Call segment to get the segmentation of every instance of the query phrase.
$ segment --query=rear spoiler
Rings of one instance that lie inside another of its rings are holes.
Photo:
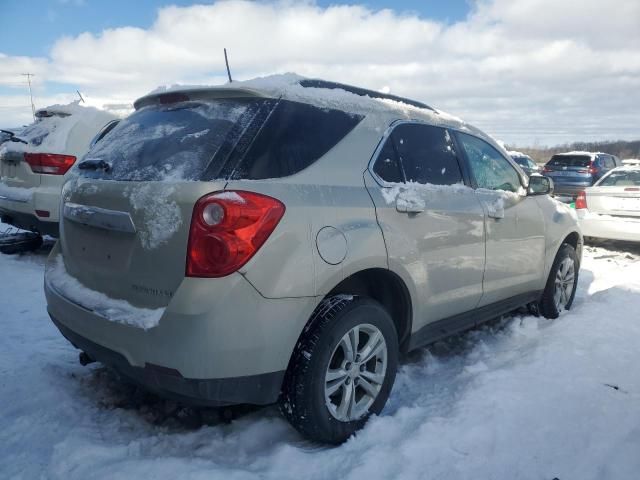
[[[203,88],[190,88],[153,93],[147,95],[136,100],[133,105],[136,110],[149,105],[167,104],[184,101],[195,100],[200,100],[216,98],[245,98],[249,97],[264,98],[272,98],[264,94],[255,90],[247,88],[219,88],[205,87]]]

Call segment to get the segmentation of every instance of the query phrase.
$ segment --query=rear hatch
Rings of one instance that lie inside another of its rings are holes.
[[[604,215],[631,217],[640,217],[640,168],[636,169],[625,169],[615,170],[605,177],[595,186],[585,191],[587,203],[587,208],[592,212]]]
[[[588,155],[554,155],[551,159],[545,166],[543,171],[544,175],[552,178],[555,183],[565,184],[584,185],[588,186],[592,184],[592,175],[591,171],[592,157]]]
[[[230,154],[247,130],[253,128],[265,102],[254,97],[214,100],[194,100],[170,95],[155,103],[143,106],[118,125],[101,141],[94,145],[73,170],[78,175],[64,185],[62,199],[63,203],[60,239],[66,270],[86,286],[114,298],[125,299],[137,307],[155,308],[166,306],[185,275],[185,261],[192,211],[197,200],[207,193],[224,189]]]
[[[67,271],[86,286],[114,298],[126,300],[137,307],[154,308],[165,306],[184,278],[189,257],[189,276],[215,277],[230,274],[219,270],[206,270],[213,264],[221,268],[227,260],[252,255],[266,238],[267,225],[276,226],[275,214],[283,215],[279,200],[255,196],[248,199],[229,191],[212,200],[207,194],[225,189],[228,180],[257,180],[274,179],[292,175],[319,159],[357,125],[361,116],[282,99],[267,98],[252,90],[224,88],[170,92],[145,97],[136,103],[136,112],[121,122],[88,152],[74,168],[75,177],[62,188],[63,216],[60,231],[60,242]],[[220,203],[226,204],[222,215],[218,216]],[[197,217],[189,237],[194,210]]]

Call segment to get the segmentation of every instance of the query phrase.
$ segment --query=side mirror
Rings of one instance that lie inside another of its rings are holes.
[[[543,195],[547,194],[551,195],[554,191],[554,187],[552,179],[538,174],[532,174],[529,178],[529,185],[527,191],[527,195]]]

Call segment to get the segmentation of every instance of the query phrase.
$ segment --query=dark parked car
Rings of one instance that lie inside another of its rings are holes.
[[[510,151],[508,152],[511,157],[525,172],[529,176],[534,173],[539,173],[540,169],[533,159],[529,156],[523,153],[515,151]]]
[[[546,176],[552,178],[554,182],[554,190],[557,195],[563,195],[575,197],[586,188],[591,186],[610,170],[623,164],[619,159],[612,155],[603,153],[583,152],[568,152],[554,155],[545,166],[542,173]]]

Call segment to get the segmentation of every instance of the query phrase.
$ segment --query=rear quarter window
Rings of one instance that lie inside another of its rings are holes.
[[[232,175],[232,179],[261,179],[287,177],[301,171],[323,156],[349,133],[360,121],[363,117],[338,110],[317,108],[311,105],[288,101],[279,101],[257,134]]]

